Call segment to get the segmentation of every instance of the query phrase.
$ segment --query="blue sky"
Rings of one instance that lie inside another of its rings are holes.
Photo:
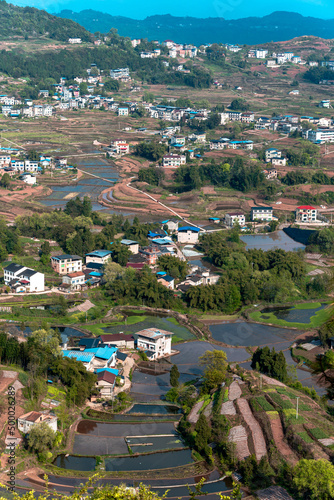
[[[12,0],[13,4],[24,6],[29,5],[55,13],[63,9],[78,11],[85,9],[94,9],[114,15],[119,15],[138,19],[142,19],[149,15],[160,14],[171,14],[177,16],[212,17],[223,17],[227,19],[234,19],[242,17],[267,15],[276,10],[298,12],[306,16],[320,17],[325,19],[334,18],[334,0],[255,0],[251,2],[247,0],[212,0],[208,2],[201,0],[171,0],[163,2],[155,0],[123,0],[96,0],[92,2],[88,0],[82,0],[78,2],[67,0]]]

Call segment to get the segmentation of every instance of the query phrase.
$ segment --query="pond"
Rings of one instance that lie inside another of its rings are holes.
[[[103,423],[85,419],[80,421],[77,427],[77,432],[81,434],[108,437],[144,436],[149,435],[159,435],[174,434],[175,430],[173,422],[158,422],[144,421],[136,424],[126,423]]]
[[[213,339],[217,341],[236,346],[259,346],[287,342],[289,347],[290,343],[301,333],[299,331],[259,324],[242,321],[237,321],[233,322],[224,322],[220,324],[210,325],[209,328]]]
[[[186,327],[179,325],[173,317],[153,316],[147,316],[145,312],[145,316],[139,321],[134,324],[126,325],[120,325],[110,326],[103,329],[105,333],[120,333],[120,332],[132,334],[144,329],[149,328],[153,328],[166,330],[174,333],[173,338],[174,342],[181,340],[191,340],[195,338],[195,337]]]
[[[81,198],[85,195],[88,195],[93,203],[97,203],[98,197],[102,191],[108,187],[112,186],[112,182],[117,182],[119,174],[115,166],[109,163],[102,158],[97,156],[84,159],[78,159],[77,167],[84,170],[84,171],[92,173],[110,181],[110,182],[101,179],[89,177],[79,179],[74,185],[57,186],[57,185],[52,186],[52,193],[45,198],[40,200],[42,204],[53,207],[64,208],[68,200],[76,196]],[[98,204],[101,210],[103,208]]]
[[[94,471],[96,464],[96,459],[92,457],[81,457],[70,455],[66,455],[62,454],[58,455],[53,464],[58,467],[63,469],[67,469],[81,471]]]
[[[189,464],[193,462],[190,449],[185,450],[157,453],[147,455],[123,457],[111,458],[107,458],[105,461],[105,465],[106,471],[140,471],[155,470],[178,467]]]
[[[151,436],[147,437],[135,438],[129,438],[126,440],[128,445],[131,449],[133,453],[145,453],[155,451],[159,451],[171,449],[181,449],[186,447],[178,435],[172,435],[170,436]]]
[[[316,312],[321,310],[325,308],[328,304],[321,304],[320,306],[311,308],[298,308],[298,306],[290,307],[266,308],[262,310],[262,315],[266,320],[266,314],[272,314],[278,319],[286,321],[292,323],[303,323],[307,324],[311,322],[311,317],[315,315]]]
[[[171,405],[155,404],[140,404],[136,403],[126,414],[134,414],[132,413],[150,415],[156,414],[159,415],[177,414],[181,412],[181,410],[179,407]]]
[[[242,235],[241,234],[240,238],[246,245],[246,249],[261,249],[265,251],[275,249],[282,249],[286,251],[296,251],[300,249],[305,249],[305,245],[302,244],[295,241],[287,235],[284,231],[282,230],[268,234]]]

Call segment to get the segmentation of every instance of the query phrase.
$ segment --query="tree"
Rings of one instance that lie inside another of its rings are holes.
[[[205,416],[204,413],[201,413],[197,422],[195,426],[196,435],[195,438],[195,445],[196,447],[199,451],[206,450],[207,446],[211,439],[211,430],[209,426]]]
[[[53,330],[40,329],[33,332],[30,337],[37,344],[40,349],[45,350],[52,354],[52,355],[57,356],[61,354],[61,350],[59,344],[59,338],[57,333]]]
[[[227,367],[227,357],[225,352],[221,350],[212,350],[214,351],[207,350],[199,359],[199,364],[204,367],[204,383],[206,387],[210,390],[215,388],[221,385],[225,378]]]
[[[31,450],[37,453],[43,453],[51,449],[52,449],[54,441],[56,437],[56,433],[52,430],[46,422],[42,422],[37,424],[32,427],[29,433],[28,441],[28,445]]]
[[[334,498],[334,465],[325,459],[312,460],[302,459],[298,463],[293,470],[293,482],[298,492],[302,495],[304,499],[315,500],[330,500]]]
[[[170,374],[170,385],[173,387],[177,387],[179,384],[179,380],[180,374],[177,365],[174,364],[171,369]]]
[[[183,280],[186,276],[188,272],[188,265],[186,261],[184,261],[177,257],[169,255],[162,255],[158,260],[158,264],[160,269],[164,271],[174,278],[177,279]]]
[[[109,259],[105,265],[104,268],[104,278],[105,282],[109,285],[118,277],[122,276],[124,274],[125,270],[121,265]]]
[[[8,188],[11,182],[11,179],[8,173],[4,173],[2,177],[1,178],[0,182],[1,186],[5,188],[6,189]]]

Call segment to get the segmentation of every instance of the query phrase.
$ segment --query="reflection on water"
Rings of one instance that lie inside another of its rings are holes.
[[[302,244],[295,241],[291,238],[283,231],[279,231],[268,234],[242,235],[240,237],[241,240],[246,243],[246,249],[261,249],[265,251],[275,249],[282,249],[286,251],[296,251],[300,249],[305,249],[305,245]]]
[[[193,462],[191,455],[191,450],[185,450],[169,452],[165,452],[147,455],[123,457],[111,458],[105,459],[106,471],[138,471],[153,470],[177,467],[189,464]]]
[[[171,405],[153,404],[134,404],[132,408],[126,413],[130,414],[133,413],[137,413],[149,415],[156,414],[176,414],[180,413],[181,409],[176,406]]]
[[[307,309],[299,309],[294,307],[290,308],[288,307],[270,308],[266,308],[262,310],[262,315],[265,319],[267,313],[273,313],[276,317],[278,319],[293,323],[303,323],[307,324],[311,322],[311,317],[315,315],[316,312],[321,310],[325,308],[328,304],[321,304],[321,306],[315,308]]]
[[[94,471],[96,464],[96,459],[92,457],[81,457],[69,455],[67,456],[63,454],[62,455],[58,455],[53,464],[60,468],[80,471]]]

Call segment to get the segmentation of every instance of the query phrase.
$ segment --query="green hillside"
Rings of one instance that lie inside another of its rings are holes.
[[[39,37],[43,36],[49,38],[61,41],[67,41],[69,37],[79,37],[84,41],[89,41],[91,37],[90,33],[84,28],[72,20],[59,18],[55,16],[51,15],[44,11],[30,7],[18,7],[0,0],[0,39],[6,39],[14,37]]]

